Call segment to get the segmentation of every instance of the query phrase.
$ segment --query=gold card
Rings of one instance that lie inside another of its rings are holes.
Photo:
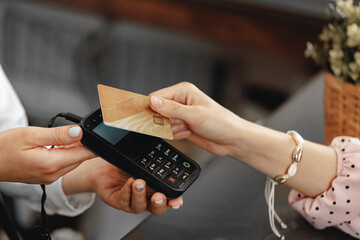
[[[153,111],[149,105],[149,97],[139,94],[115,88],[99,84],[98,85],[98,92],[102,111],[103,119],[105,125],[123,129],[149,135],[172,140],[173,136],[171,125],[169,119]]]

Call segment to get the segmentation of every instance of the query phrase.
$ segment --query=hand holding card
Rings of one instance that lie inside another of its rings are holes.
[[[139,94],[99,84],[98,89],[104,124],[106,125],[153,136],[173,140],[173,135],[169,119],[151,110],[149,103],[149,97]]]

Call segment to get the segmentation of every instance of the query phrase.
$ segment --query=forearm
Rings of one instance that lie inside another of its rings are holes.
[[[263,173],[273,178],[285,172],[292,162],[292,153],[296,145],[291,136],[285,133],[280,132],[249,122],[242,119],[238,119],[236,134],[237,138],[234,142],[229,151],[230,156],[241,161]],[[298,165],[298,169],[296,175],[287,181],[286,185],[303,193],[309,196],[315,196],[329,188],[331,182],[336,176],[337,161],[335,152],[332,148],[307,141],[305,141],[303,147],[303,156],[301,161]]]

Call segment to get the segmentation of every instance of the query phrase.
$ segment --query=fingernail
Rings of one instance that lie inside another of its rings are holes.
[[[163,203],[163,199],[159,200],[153,202],[157,205],[161,205]]]
[[[162,107],[163,103],[163,101],[159,98],[155,96],[152,96],[151,99],[152,105],[159,109]]]
[[[78,137],[80,134],[80,127],[78,126],[74,126],[76,127],[73,127],[69,129],[69,133],[70,137]]]
[[[180,205],[175,205],[177,206],[172,206],[172,209],[176,210],[180,208]]]
[[[137,191],[140,192],[143,190],[144,190],[144,184],[139,184],[141,185],[137,185],[136,188]]]

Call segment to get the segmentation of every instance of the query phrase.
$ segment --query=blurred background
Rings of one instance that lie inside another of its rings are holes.
[[[24,105],[31,125],[45,126],[49,118],[59,112],[69,111],[83,116],[100,104],[95,86],[99,83],[143,94],[184,81],[192,82],[220,103],[246,119],[253,121],[264,119],[308,81],[319,69],[303,57],[306,41],[314,41],[326,21],[324,11],[329,1],[323,0],[128,0],[0,0],[0,62]],[[148,215],[130,215],[115,211],[98,202],[83,217],[70,219],[53,217],[54,227],[70,226],[83,232],[88,239],[114,239],[108,236],[124,236]],[[22,204],[18,204],[17,210],[18,221],[24,231],[35,223],[34,214],[21,212]],[[209,155],[180,143],[182,149],[204,166]]]

